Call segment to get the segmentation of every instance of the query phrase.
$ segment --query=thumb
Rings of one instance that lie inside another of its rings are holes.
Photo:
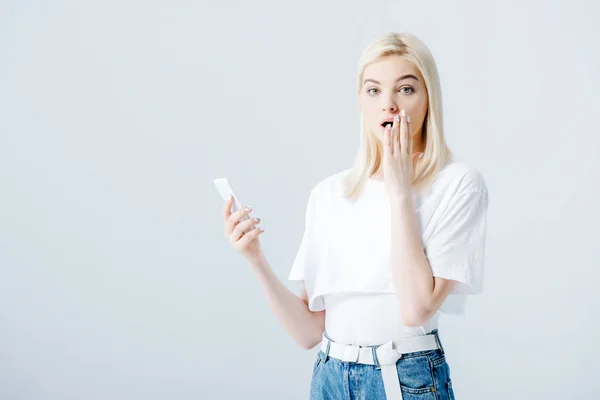
[[[422,158],[424,154],[423,152],[417,152],[412,155],[412,160],[413,168],[415,168],[418,161],[418,160]]]
[[[416,152],[418,153],[414,153],[412,157],[413,161],[417,160],[423,157],[424,153],[422,152]]]

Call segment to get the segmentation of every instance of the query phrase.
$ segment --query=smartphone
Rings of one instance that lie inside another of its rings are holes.
[[[237,196],[234,192],[229,182],[228,178],[218,178],[214,179],[214,183],[216,187],[225,202],[231,194],[234,198],[231,208],[231,212],[233,213],[240,209],[242,206]],[[240,220],[240,222],[245,220],[249,218],[249,214],[245,214]]]

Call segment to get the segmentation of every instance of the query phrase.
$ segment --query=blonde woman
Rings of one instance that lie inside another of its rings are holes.
[[[227,201],[223,208],[226,236],[252,267],[276,316],[295,341],[305,350],[320,346],[313,368],[310,399],[454,399],[449,366],[437,326],[441,313],[463,315],[467,295],[481,293],[488,197],[485,181],[476,169],[454,158],[444,140],[441,89],[435,61],[427,47],[415,35],[390,33],[378,38],[366,48],[359,62],[357,94],[361,120],[360,147],[353,167],[324,178],[311,189],[306,208],[305,231],[288,278],[301,282],[301,296],[294,295],[275,276],[260,247],[258,219],[238,220],[252,210],[244,209],[231,214],[231,201]]]

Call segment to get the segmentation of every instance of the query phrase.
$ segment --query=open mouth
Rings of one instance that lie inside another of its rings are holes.
[[[390,121],[386,121],[382,123],[381,126],[385,129],[386,129],[388,125],[392,125],[393,123]]]

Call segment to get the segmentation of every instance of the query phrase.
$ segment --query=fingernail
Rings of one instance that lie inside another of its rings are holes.
[[[424,155],[424,153],[421,153],[418,157],[418,158],[422,158]]]
[[[228,201],[232,199],[232,195],[229,195],[227,201],[228,199]]]
[[[400,115],[398,114],[396,117],[396,121],[398,121],[398,123],[401,119]]]
[[[401,114],[403,117],[406,116],[406,111],[403,109],[401,112]]]
[[[410,123],[410,116],[407,116],[407,123]]]
[[[246,211],[251,211],[252,209],[252,207],[251,206],[247,206],[246,209]]]
[[[260,222],[261,219],[257,217],[255,217],[254,220],[256,222]]]

